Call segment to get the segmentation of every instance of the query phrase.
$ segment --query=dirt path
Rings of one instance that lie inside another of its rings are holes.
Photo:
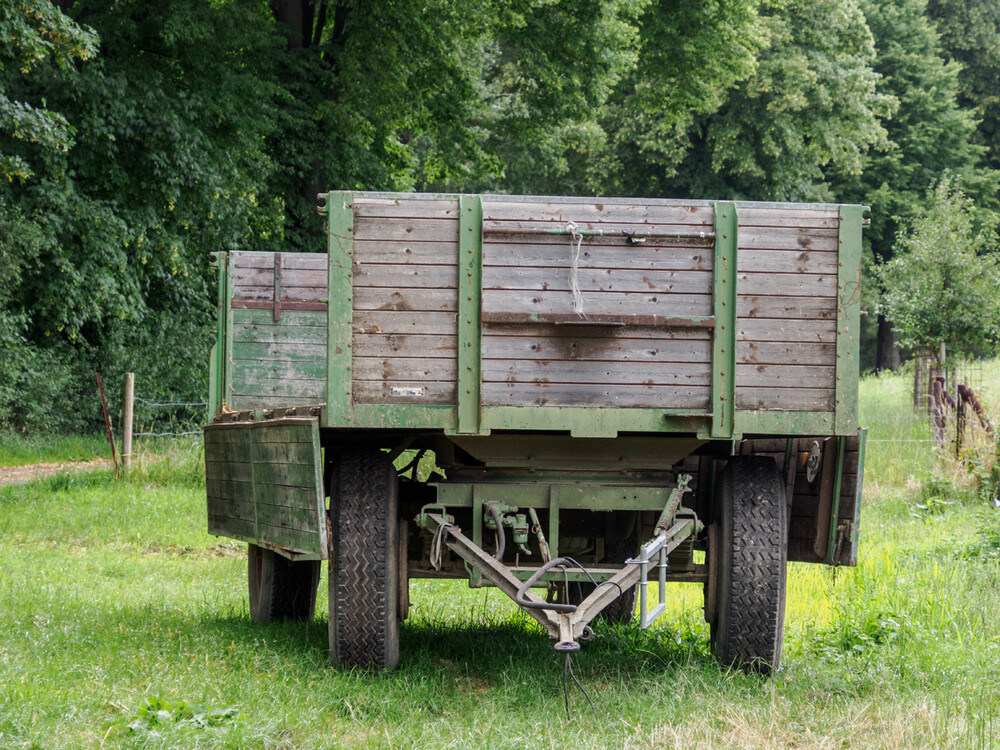
[[[76,472],[112,468],[112,462],[108,459],[96,459],[91,461],[43,463],[12,467],[0,467],[0,485],[21,484],[26,483],[63,472]]]

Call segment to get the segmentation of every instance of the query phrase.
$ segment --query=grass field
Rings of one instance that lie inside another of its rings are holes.
[[[570,719],[563,706],[562,661],[540,629],[493,590],[471,590],[459,583],[412,581],[413,610],[402,630],[402,663],[391,675],[335,671],[328,665],[325,613],[309,624],[252,625],[247,612],[244,546],[206,535],[199,447],[191,442],[155,447],[166,458],[146,462],[125,482],[115,482],[109,472],[57,476],[30,484],[0,488],[0,748],[666,748],[671,747],[1000,748],[1000,512],[963,469],[934,453],[927,424],[911,418],[906,378],[866,379],[861,403],[870,432],[861,561],[856,570],[790,565],[784,668],[769,680],[720,670],[710,658],[699,587],[674,586],[673,612],[650,631],[604,630],[573,659],[573,668],[594,701],[593,713],[579,690],[570,690]],[[0,441],[0,458],[37,455],[8,437]],[[51,461],[63,458],[55,442],[43,448]],[[987,475],[989,461],[972,462],[974,474]],[[989,382],[1000,383],[1000,368],[992,367]],[[323,582],[317,611],[327,610]]]

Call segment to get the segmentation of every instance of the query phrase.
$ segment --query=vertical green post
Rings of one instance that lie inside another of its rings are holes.
[[[211,422],[217,412],[221,407],[225,396],[223,378],[225,371],[224,359],[226,350],[226,343],[229,333],[227,329],[227,309],[229,305],[227,294],[228,264],[228,253],[224,252],[215,253],[215,265],[218,273],[217,288],[217,303],[216,340],[212,348],[210,363],[210,379],[208,411],[207,421]]]
[[[856,205],[840,207],[838,259],[838,286],[835,399],[835,435],[854,434],[858,428],[858,395],[860,323],[862,230],[865,207]]]
[[[459,200],[460,216],[457,340],[457,433],[479,433],[481,417],[481,337],[480,316],[482,289],[482,202],[479,196],[461,196]]]
[[[221,369],[222,377],[220,386],[221,392],[220,405],[224,406],[232,400],[228,397],[232,390],[232,364],[233,360],[232,353],[234,333],[232,301],[233,293],[233,267],[235,260],[232,253],[227,253],[225,265],[225,286],[223,308],[225,322],[224,345],[222,350]]]
[[[550,553],[553,558],[559,556],[559,542],[560,526],[559,522],[560,504],[560,489],[558,485],[553,484],[549,486],[549,517],[548,542]]]
[[[737,296],[737,266],[738,218],[735,204],[728,202],[715,202],[715,226],[716,238],[713,268],[713,308],[714,319],[711,392],[713,416],[711,434],[712,438],[732,438],[734,429]]]
[[[846,437],[842,436],[838,438],[836,458],[836,470],[830,514],[831,512],[827,551],[825,561],[827,565],[833,565],[836,548],[836,539],[838,528],[839,511],[843,480],[843,470],[844,466]]]
[[[353,193],[334,191],[327,195],[326,212],[328,225],[327,368],[326,402],[327,426],[349,426],[352,421],[353,265],[353,236],[354,228]]]
[[[483,498],[482,485],[478,484],[473,484],[472,489],[473,543],[482,550],[483,543]],[[470,588],[479,588],[482,584],[482,573],[478,570],[466,564],[466,567],[469,574],[469,584]]]

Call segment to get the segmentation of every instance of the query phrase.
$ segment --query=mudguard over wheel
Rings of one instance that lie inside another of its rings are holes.
[[[314,615],[317,589],[321,567],[320,561],[292,561],[273,551],[253,544],[248,544],[248,587],[251,621],[263,623],[287,619],[302,621],[311,620]]]
[[[783,642],[787,548],[785,490],[774,460],[766,457],[733,456],[721,475],[716,500],[716,527],[710,535],[709,555],[710,581],[706,589],[706,616],[711,626],[711,649],[714,656],[724,665],[766,673],[780,666]]]
[[[332,473],[330,511],[332,547],[330,558],[329,593],[329,640],[332,663],[338,666],[392,669],[399,660],[399,593],[398,484],[396,472],[386,453],[375,450],[348,450],[336,458]]]

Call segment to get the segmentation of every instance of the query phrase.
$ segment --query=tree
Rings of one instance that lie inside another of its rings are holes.
[[[1000,170],[1000,5],[994,0],[930,0],[928,10],[941,37],[941,44],[948,57],[961,65],[959,76],[959,95],[962,106],[973,111],[978,121],[976,142],[986,148],[985,162],[992,170]]]
[[[869,151],[862,156],[862,171],[846,173],[836,169],[828,170],[828,178],[839,201],[869,204],[872,209],[872,223],[866,234],[866,243],[874,257],[873,268],[891,260],[898,231],[918,214],[927,194],[947,172],[961,176],[966,189],[975,197],[987,194],[995,177],[976,167],[983,149],[974,145],[975,121],[972,112],[961,107],[958,101],[958,65],[944,61],[938,35],[926,13],[926,0],[859,0],[876,47],[875,71],[881,75],[877,90],[899,101],[896,111],[882,121],[888,136],[888,148]],[[876,369],[894,369],[899,363],[891,323],[882,313],[877,318],[877,335]],[[878,283],[877,277],[864,282]]]
[[[881,309],[900,331],[902,345],[925,351],[934,350],[943,342],[949,352],[971,355],[994,354],[1000,339],[1000,258],[997,252],[995,228],[997,217],[988,213],[986,220],[957,184],[944,179],[928,198],[928,207],[917,216],[909,230],[900,233],[896,243],[894,257],[880,268],[879,278],[885,289]]]
[[[761,7],[761,22],[767,38],[752,76],[730,89],[717,111],[698,116],[687,134],[691,144],[674,179],[665,182],[665,193],[761,200],[830,200],[832,196],[825,175],[831,170],[858,175],[862,170],[864,156],[872,149],[884,149],[888,143],[884,124],[897,102],[891,94],[877,90],[878,75],[873,68],[877,52],[862,12],[853,0],[770,0]]]
[[[747,79],[756,69],[758,51],[765,42],[766,35],[757,13],[760,3],[731,0],[710,3],[651,0],[640,15],[636,65],[614,88],[601,120],[613,155],[612,171],[608,192],[629,195],[668,196],[667,181],[674,179],[690,145],[689,131],[698,116],[715,112],[725,100],[726,92],[736,83]]]

